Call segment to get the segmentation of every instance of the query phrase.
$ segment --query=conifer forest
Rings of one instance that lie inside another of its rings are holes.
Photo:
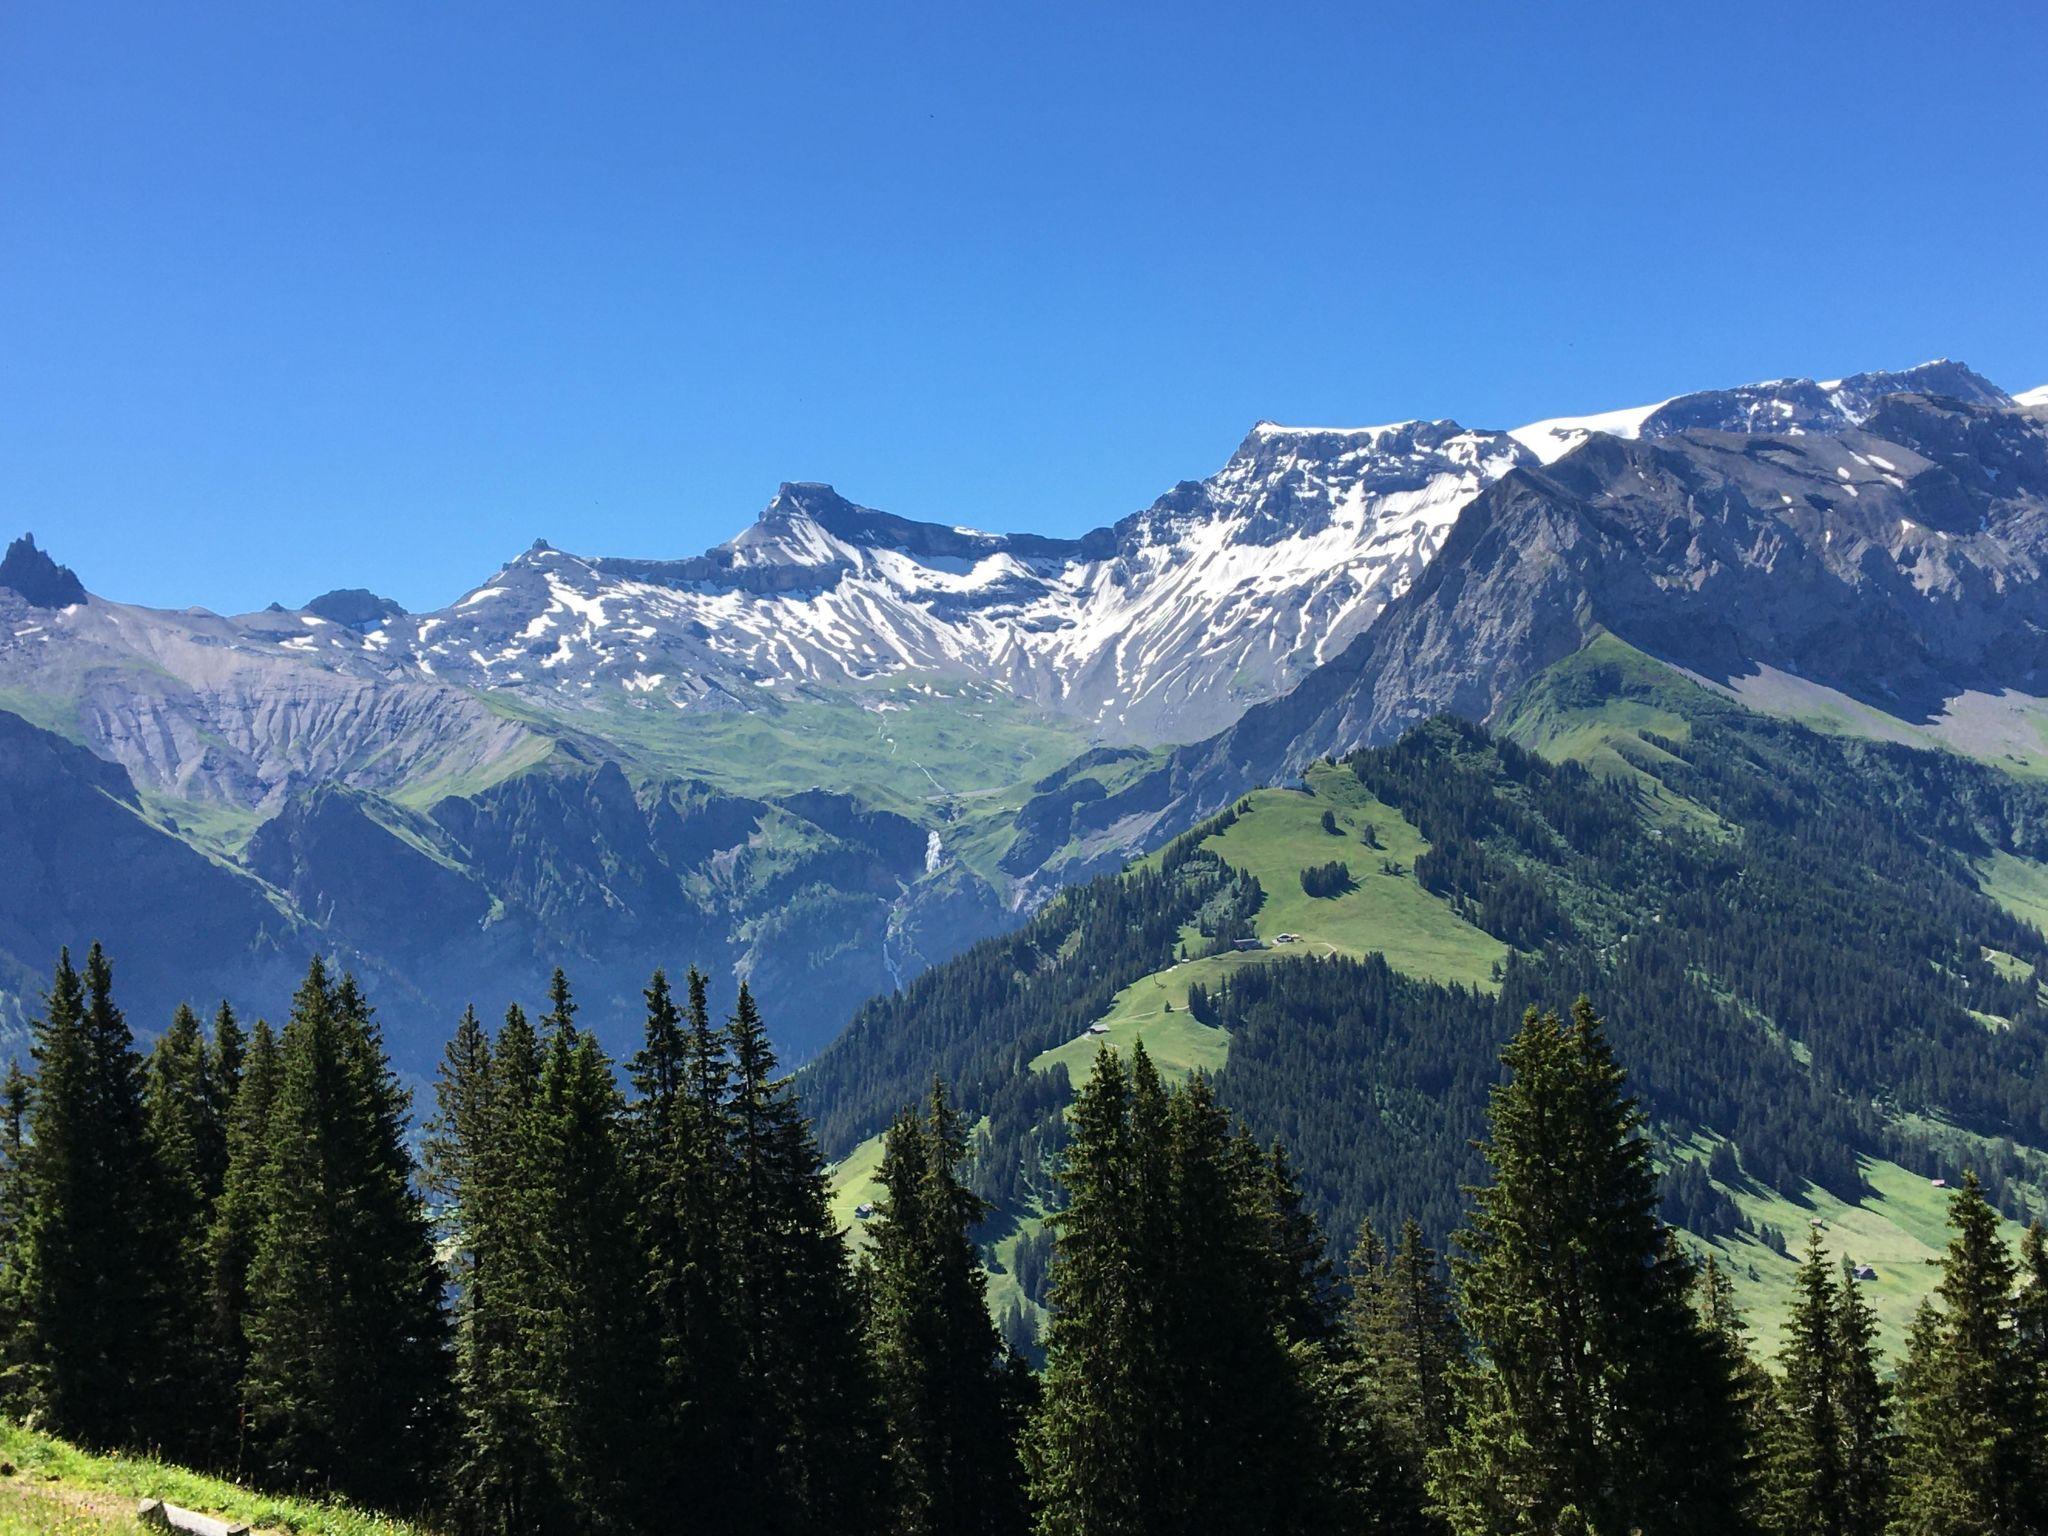
[[[452,1533],[1226,1533],[1669,1533],[1864,1536],[2048,1530],[2048,1235],[2037,1222],[2013,1245],[1973,1175],[1953,1189],[1938,1282],[1897,1355],[1884,1354],[1855,1270],[1814,1224],[1779,1336],[1753,1334],[1714,1259],[1698,1260],[1663,1218],[1655,1144],[1593,999],[1528,1010],[1500,1050],[1471,1185],[1446,1255],[1417,1220],[1325,1233],[1304,1197],[1285,1142],[1254,1139],[1200,1072],[1172,1081],[1144,1049],[1102,1051],[1073,1097],[1050,1225],[1050,1323],[1027,1359],[990,1317],[968,1118],[938,1079],[894,1115],[858,1243],[833,1223],[819,1145],[747,988],[720,1009],[702,973],[649,979],[641,1044],[624,1063],[608,1060],[559,971],[541,1009],[457,1021],[428,1104],[414,1106],[388,1060],[375,1009],[353,980],[314,961],[277,1024],[181,1009],[143,1055],[118,1002],[111,959],[58,957],[34,1035],[33,1071],[13,1070],[0,1097],[5,1412],[88,1447],[148,1452],[261,1487],[344,1499]]]

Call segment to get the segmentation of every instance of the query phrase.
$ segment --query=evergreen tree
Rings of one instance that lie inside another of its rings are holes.
[[[860,1312],[843,1240],[830,1219],[825,1172],[814,1140],[788,1079],[777,1075],[776,1060],[750,992],[743,983],[726,1032],[732,1085],[726,1122],[729,1141],[731,1293],[735,1299],[740,1351],[737,1436],[750,1495],[757,1500],[756,1525],[771,1531],[866,1531],[874,1517],[878,1461],[872,1435],[873,1397],[859,1326]]]
[[[268,1123],[268,1147],[256,1188],[257,1209],[244,1326],[249,1348],[244,1384],[256,1461],[266,1480],[309,1489],[328,1489],[388,1508],[423,1497],[441,1449],[446,1362],[440,1275],[404,1141],[406,1096],[392,1075],[372,1020],[350,980],[334,985],[316,956],[297,994],[281,1041]]]
[[[1203,1077],[1169,1093],[1140,1045],[1126,1070],[1115,1052],[1104,1051],[1075,1104],[1064,1175],[1068,1204],[1054,1222],[1053,1316],[1042,1399],[1025,1442],[1040,1532],[1279,1532],[1307,1527],[1322,1500],[1318,1453],[1327,1447],[1312,1410],[1313,1357],[1288,1348],[1281,1297],[1270,1279],[1277,1269],[1270,1169],[1264,1159],[1241,1156]]]
[[[1263,1167],[1258,1166],[1261,1155],[1249,1132],[1239,1132],[1239,1154],[1245,1165],[1242,1177],[1247,1187],[1264,1187],[1264,1219],[1271,1226],[1267,1246],[1272,1262],[1275,1300],[1286,1337],[1293,1343],[1325,1344],[1337,1334],[1342,1307],[1337,1277],[1321,1227],[1308,1207],[1287,1146],[1276,1138],[1263,1154]]]
[[[482,1536],[536,1529],[552,1505],[548,1479],[530,1407],[524,1333],[527,1321],[525,1286],[530,1277],[524,1153],[538,1074],[532,1033],[521,1010],[512,1006],[495,1052],[473,1009],[466,1010],[446,1051],[436,1087],[437,1114],[427,1146],[428,1186],[448,1204],[453,1237],[451,1278],[456,1289],[455,1382],[459,1413],[446,1503],[462,1531]]]
[[[1941,1305],[1922,1303],[1896,1383],[1899,1438],[1895,1464],[1897,1483],[1892,1529],[1900,1536],[1949,1536],[1949,1532],[2009,1536],[2041,1530],[2043,1489],[2028,1475],[2039,1448],[2031,1441],[2034,1390],[2021,1359],[2015,1313],[2016,1266],[1975,1176],[1967,1174],[1950,1201],[1948,1222],[1954,1234],[1941,1261],[1942,1277],[1935,1291]]]
[[[540,1021],[542,1039],[547,1040],[558,1034],[575,1035],[574,1020],[579,1008],[573,999],[571,988],[563,968],[557,967],[552,972],[549,989],[549,1008]]]
[[[687,1012],[678,1011],[664,973],[657,970],[646,992],[645,1040],[631,1070],[636,1091],[632,1148],[647,1260],[647,1292],[657,1344],[662,1401],[661,1497],[688,1499],[696,1528],[708,1534],[742,1531],[750,1521],[732,1389],[741,1374],[738,1333],[727,1281],[728,1206],[733,1188],[727,1103],[729,1076],[724,1037],[711,1021],[705,977],[693,967],[686,980]]]
[[[1174,1369],[1180,1489],[1189,1529],[1225,1532],[1302,1529],[1310,1525],[1322,1470],[1314,1461],[1313,1413],[1301,1363],[1286,1348],[1290,1318],[1308,1309],[1299,1284],[1277,1294],[1266,1277],[1301,1262],[1300,1248],[1279,1254],[1272,1167],[1246,1137],[1235,1143],[1207,1075],[1197,1074],[1167,1097],[1165,1157],[1141,1159],[1141,1167],[1163,1168],[1167,1218],[1162,1227],[1169,1257],[1164,1294],[1167,1349]],[[1157,1085],[1151,1062],[1134,1054],[1134,1069]],[[1320,1253],[1320,1233],[1311,1233],[1305,1248]],[[1304,1325],[1321,1334],[1328,1331],[1317,1318]],[[1233,1148],[1239,1143],[1252,1155],[1239,1158]]]
[[[2038,1219],[2030,1223],[2021,1244],[2019,1270],[2020,1288],[2015,1308],[2016,1342],[2022,1376],[2031,1392],[2025,1440],[2032,1446],[2032,1464],[2027,1478],[2036,1489],[2048,1484],[2048,1228]]]
[[[158,1284],[160,1185],[148,1144],[143,1101],[143,1071],[126,1022],[113,1002],[110,965],[95,943],[82,979],[64,952],[33,1035],[38,1077],[22,1170],[21,1306],[30,1386],[34,1399],[57,1431],[96,1446],[146,1443],[160,1426],[152,1421],[166,1341],[163,1288]]]
[[[885,1432],[890,1480],[887,1529],[905,1536],[1016,1532],[1024,1528],[1012,1381],[1000,1336],[987,1310],[985,1276],[971,1235],[987,1208],[961,1179],[969,1148],[965,1121],[936,1081],[924,1113],[904,1110],[886,1134],[880,1176],[885,1194],[870,1225],[867,1255],[868,1332]]]
[[[223,999],[216,1009],[211,1040],[208,1047],[205,1074],[209,1121],[217,1129],[213,1147],[217,1162],[210,1172],[209,1185],[216,1198],[224,1187],[227,1169],[229,1130],[246,1066],[248,1040],[230,1004]]]
[[[1881,1374],[1877,1343],[1877,1316],[1860,1291],[1850,1259],[1843,1258],[1834,1329],[1836,1364],[1834,1419],[1840,1440],[1840,1494],[1843,1514],[1838,1528],[1843,1536],[1879,1536],[1887,1522],[1891,1506],[1891,1388]]]
[[[24,1236],[27,1210],[26,1139],[33,1095],[33,1080],[22,1071],[18,1061],[10,1061],[4,1080],[0,1080],[0,1411],[22,1413],[34,1407],[29,1385],[23,1297]]]
[[[246,1457],[247,1400],[243,1392],[248,1356],[245,1322],[248,1309],[248,1279],[262,1213],[269,1142],[269,1117],[276,1091],[278,1068],[276,1040],[267,1022],[258,1019],[244,1053],[237,1040],[234,1068],[237,1084],[227,1118],[226,1167],[207,1242],[207,1313],[204,1329],[211,1361],[210,1372],[229,1385],[231,1422],[220,1426],[218,1455],[232,1470],[241,1471]],[[216,1054],[223,1037],[216,1034]]]
[[[534,1400],[535,1426],[560,1506],[535,1527],[567,1533],[632,1530],[647,1514],[643,1471],[654,1380],[644,1341],[647,1333],[640,1244],[622,1127],[623,1107],[610,1067],[594,1035],[578,1032],[566,1022],[559,992],[533,1109],[529,1178],[537,1265],[518,1301],[529,1319],[527,1343],[540,1389]]]
[[[270,1154],[270,1107],[276,1096],[276,1037],[259,1017],[244,1054],[238,1045],[236,1094],[227,1114],[227,1166],[221,1177],[221,1196],[213,1208],[213,1225],[207,1229],[207,1347],[231,1395],[231,1425],[221,1426],[221,1455],[231,1470],[242,1470],[248,1449],[248,1398],[243,1388],[248,1368],[248,1282],[264,1205],[264,1170]]]
[[[1360,1225],[1349,1262],[1353,1296],[1344,1311],[1335,1349],[1311,1366],[1327,1482],[1328,1524],[1340,1532],[1383,1532],[1388,1536],[1435,1536],[1444,1528],[1427,1506],[1421,1454],[1399,1436],[1396,1413],[1415,1404],[1415,1394],[1399,1392],[1399,1364],[1407,1358],[1386,1247],[1368,1220]]]
[[[1779,1352],[1778,1412],[1773,1428],[1768,1504],[1771,1530],[1790,1536],[1811,1531],[1816,1536],[1840,1536],[1845,1511],[1843,1499],[1844,1462],[1837,1387],[1841,1366],[1838,1326],[1841,1298],[1833,1266],[1825,1252],[1819,1228],[1810,1226],[1807,1251],[1796,1278],[1794,1298]]]
[[[1446,1443],[1450,1430],[1454,1385],[1464,1349],[1435,1254],[1427,1243],[1417,1221],[1403,1223],[1399,1245],[1391,1259],[1370,1223],[1363,1224],[1351,1260],[1353,1296],[1344,1313],[1342,1379],[1346,1388],[1346,1418],[1362,1428],[1351,1461],[1376,1460],[1369,1483],[1389,1529],[1436,1529],[1437,1522],[1425,1517],[1427,1457]]]
[[[1710,1253],[1694,1270],[1694,1292],[1697,1312],[1710,1344],[1716,1347],[1729,1372],[1739,1424],[1744,1496],[1743,1518],[1745,1529],[1769,1530],[1771,1453],[1779,1414],[1775,1383],[1750,1350],[1748,1326],[1735,1302],[1733,1285],[1715,1257]]]
[[[165,1291],[166,1355],[159,1365],[154,1417],[169,1451],[185,1460],[207,1460],[222,1451],[221,1439],[230,1416],[234,1384],[208,1335],[212,1223],[225,1178],[227,1159],[226,1100],[214,1077],[217,1064],[194,1011],[181,1004],[147,1060],[144,1096],[146,1132],[162,1195],[155,1213]]]
[[[1461,1533],[1547,1532],[1579,1526],[1602,1532],[1739,1532],[1747,1499],[1733,1365],[1689,1305],[1690,1268],[1657,1219],[1658,1195],[1643,1119],[1589,1003],[1580,999],[1569,1023],[1531,1008],[1503,1056],[1509,1079],[1493,1091],[1485,1155],[1492,1182],[1477,1191],[1457,1264],[1464,1320],[1487,1366],[1470,1379],[1450,1443],[1431,1460],[1434,1493],[1451,1527]]]

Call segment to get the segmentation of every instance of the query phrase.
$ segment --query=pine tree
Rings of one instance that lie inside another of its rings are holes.
[[[749,990],[743,983],[726,1032],[732,1083],[726,1123],[729,1140],[731,1277],[741,1351],[736,1432],[759,1525],[770,1531],[826,1530],[856,1532],[870,1528],[878,1493],[872,1388],[860,1335],[860,1311],[843,1241],[830,1218],[825,1170],[788,1078],[777,1077],[776,1060]]]
[[[1316,1462],[1315,1418],[1306,1376],[1307,1359],[1287,1348],[1291,1338],[1308,1350],[1328,1332],[1313,1286],[1311,1255],[1322,1255],[1320,1231],[1281,1223],[1275,1203],[1274,1166],[1247,1137],[1234,1138],[1207,1076],[1198,1073],[1166,1097],[1165,1157],[1141,1157],[1141,1167],[1163,1169],[1168,1263],[1163,1291],[1166,1346],[1173,1371],[1174,1449],[1181,1466],[1179,1498],[1188,1530],[1219,1532],[1292,1531],[1314,1525],[1324,1469]],[[1134,1053],[1134,1074],[1158,1087],[1151,1062]],[[1292,1282],[1276,1290],[1267,1277],[1285,1270]]]
[[[228,1154],[228,1132],[246,1066],[248,1040],[230,1004],[223,999],[217,1007],[208,1049],[205,1077],[211,1123],[218,1127],[217,1153],[218,1161],[209,1182],[217,1197],[225,1182]]]
[[[868,1339],[874,1362],[890,1475],[887,1528],[903,1536],[1017,1532],[1024,1528],[1012,1381],[1000,1336],[987,1310],[985,1275],[971,1234],[988,1209],[961,1178],[968,1155],[967,1124],[936,1081],[924,1113],[905,1110],[887,1131],[880,1173],[884,1194],[868,1230]]]
[[[1916,1318],[1896,1384],[1899,1439],[1895,1463],[1896,1499],[1892,1528],[1899,1536],[1944,1536],[1957,1531],[2002,1536],[2040,1529],[2040,1492],[2028,1475],[2038,1447],[2030,1443],[2034,1393],[2021,1359],[2014,1313],[2016,1266],[1975,1176],[1967,1174],[1950,1201],[1948,1222],[1954,1234],[1941,1261],[1942,1277],[1935,1291],[1941,1305],[1925,1302]]]
[[[1776,1385],[1750,1349],[1748,1325],[1735,1301],[1733,1284],[1711,1252],[1694,1270],[1694,1302],[1709,1345],[1716,1347],[1732,1384],[1740,1434],[1739,1454],[1743,1467],[1742,1487],[1746,1497],[1743,1513],[1745,1529],[1769,1530],[1771,1453],[1779,1415]]]
[[[522,1011],[512,1006],[495,1052],[473,1009],[466,1009],[445,1054],[436,1088],[437,1114],[427,1146],[428,1187],[448,1203],[453,1240],[452,1280],[456,1289],[454,1378],[459,1415],[450,1467],[448,1505],[461,1530],[481,1536],[536,1529],[551,1505],[550,1486],[526,1391],[531,1376],[524,1349],[527,1234],[522,1160],[537,1079],[533,1038]]]
[[[1340,1380],[1345,1391],[1342,1412],[1357,1444],[1346,1456],[1361,1487],[1369,1489],[1386,1529],[1431,1530],[1438,1524],[1425,1516],[1427,1460],[1449,1437],[1455,1381],[1464,1350],[1435,1253],[1426,1242],[1420,1224],[1410,1219],[1403,1224],[1398,1248],[1391,1259],[1370,1223],[1363,1224],[1351,1260],[1353,1296],[1344,1313]]]
[[[422,1498],[441,1450],[447,1363],[438,1271],[424,1209],[410,1186],[413,1168],[404,1143],[406,1096],[392,1075],[372,1020],[350,980],[334,985],[316,956],[297,994],[277,1052],[276,1080],[267,1122],[267,1148],[255,1189],[255,1220],[244,1326],[249,1348],[244,1383],[255,1463],[267,1481],[311,1489],[331,1489],[386,1508]]]
[[[1164,1399],[1163,1364],[1140,1333],[1150,1321],[1160,1259],[1137,1248],[1132,1082],[1117,1051],[1105,1048],[1074,1101],[1061,1175],[1067,1203],[1049,1222],[1055,1237],[1042,1398],[1025,1443],[1037,1530],[1045,1536],[1131,1536],[1156,1528],[1145,1523],[1158,1480],[1155,1448],[1127,1409]]]
[[[686,980],[687,1012],[678,1011],[665,975],[657,970],[646,991],[645,1039],[631,1069],[635,1088],[632,1151],[647,1259],[648,1285],[664,1406],[659,1433],[666,1446],[657,1458],[663,1477],[658,1497],[688,1500],[695,1528],[710,1535],[744,1530],[751,1522],[733,1403],[733,1385],[741,1375],[737,1328],[728,1283],[728,1207],[733,1188],[727,1103],[729,1072],[724,1037],[711,1021],[705,977],[693,967]]]
[[[1771,1529],[1789,1536],[1810,1531],[1817,1536],[1839,1536],[1842,1529],[1844,1464],[1837,1384],[1841,1369],[1838,1324],[1841,1298],[1833,1266],[1825,1251],[1819,1228],[1810,1226],[1807,1251],[1796,1278],[1794,1298],[1779,1351],[1778,1409],[1770,1451],[1769,1516]]]
[[[1472,1375],[1450,1443],[1431,1459],[1433,1490],[1452,1529],[1461,1533],[1537,1532],[1583,1526],[1597,1531],[1726,1532],[1743,1530],[1747,1490],[1732,1364],[1689,1306],[1691,1268],[1659,1222],[1656,1182],[1639,1106],[1626,1096],[1599,1019],[1582,998],[1568,1023],[1532,1008],[1502,1057],[1510,1078],[1493,1092],[1485,1154],[1492,1181],[1477,1192],[1456,1266],[1465,1320],[1487,1368]]]
[[[549,990],[549,1008],[540,1021],[542,1039],[547,1040],[558,1034],[567,1034],[573,1038],[576,1031],[574,1020],[579,1008],[573,999],[571,988],[563,968],[557,967],[552,972]]]
[[[1053,1312],[1042,1398],[1025,1440],[1038,1528],[1043,1533],[1265,1531],[1302,1529],[1320,1491],[1318,1453],[1325,1445],[1311,1410],[1312,1361],[1287,1348],[1279,1291],[1269,1164],[1240,1154],[1204,1078],[1169,1093],[1140,1045],[1126,1070],[1116,1052],[1104,1051],[1075,1103],[1063,1177],[1068,1205],[1054,1220]]]
[[[2019,1270],[2020,1288],[2015,1307],[2016,1345],[2022,1378],[2031,1391],[2024,1440],[2032,1446],[2032,1465],[2026,1477],[2034,1489],[2048,1488],[2048,1228],[2038,1219],[2030,1223],[2021,1244]],[[2048,1507],[2036,1511],[2048,1526]],[[2043,1503],[2048,1505],[2048,1493],[2042,1494]]]
[[[33,1026],[38,1075],[22,1173],[22,1315],[31,1392],[53,1428],[96,1447],[146,1443],[160,1426],[151,1417],[161,1398],[153,1390],[167,1341],[163,1289],[157,1282],[160,1186],[145,1129],[142,1068],[126,1023],[112,999],[111,967],[95,943],[82,979],[62,953],[42,1016]]]
[[[263,1211],[265,1176],[270,1145],[269,1118],[277,1087],[278,1063],[276,1039],[267,1022],[259,1018],[249,1039],[245,1057],[236,1063],[238,1082],[227,1121],[227,1158],[222,1190],[209,1231],[206,1338],[212,1363],[209,1369],[230,1386],[233,1425],[222,1425],[220,1458],[233,1470],[241,1472],[247,1456],[247,1402],[243,1390],[248,1358],[245,1324],[248,1308],[248,1279]]]
[[[1836,1360],[1834,1417],[1840,1440],[1840,1490],[1842,1517],[1839,1526],[1842,1536],[1878,1536],[1885,1528],[1891,1505],[1891,1388],[1881,1375],[1877,1345],[1878,1323],[1874,1311],[1862,1295],[1850,1259],[1843,1258],[1834,1327]]]
[[[534,1401],[536,1428],[562,1507],[538,1528],[568,1532],[632,1530],[647,1514],[643,1433],[652,1409],[654,1377],[644,1346],[647,1330],[641,1251],[622,1127],[623,1107],[611,1068],[595,1038],[568,1025],[559,994],[532,1114],[533,1143],[528,1167],[538,1266],[519,1302],[530,1319],[528,1341],[541,1390]]]
[[[1321,1227],[1310,1212],[1285,1143],[1275,1139],[1262,1155],[1247,1131],[1239,1133],[1239,1153],[1247,1186],[1262,1185],[1265,1192],[1263,1219],[1271,1226],[1267,1246],[1272,1262],[1275,1305],[1279,1308],[1283,1332],[1292,1344],[1324,1344],[1335,1338],[1342,1308],[1337,1277]]]
[[[235,1387],[211,1345],[208,1330],[212,1223],[225,1178],[228,1148],[224,1093],[214,1080],[216,1064],[192,1009],[181,1004],[147,1060],[144,1096],[146,1133],[160,1183],[156,1236],[166,1288],[166,1354],[157,1372],[158,1395],[153,1414],[167,1449],[184,1460],[208,1460],[221,1452]]]
[[[26,1180],[26,1139],[33,1094],[33,1080],[22,1071],[18,1061],[10,1061],[4,1080],[0,1080],[0,1411],[21,1414],[33,1409],[23,1307],[23,1264],[28,1190]]]

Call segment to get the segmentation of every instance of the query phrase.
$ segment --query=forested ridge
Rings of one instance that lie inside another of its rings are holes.
[[[1863,1159],[1886,1158],[1932,1178],[1969,1162],[1997,1207],[2018,1218],[2048,1208],[2048,940],[1983,893],[1969,859],[2048,849],[2048,792],[1953,755],[1825,737],[1657,677],[1589,664],[1546,679],[1548,707],[1590,709],[1646,691],[1671,724],[1623,739],[1629,772],[1601,778],[1572,761],[1552,762],[1470,723],[1444,717],[1344,761],[1359,790],[1406,819],[1429,842],[1412,873],[1465,920],[1512,947],[1488,987],[1427,982],[1405,972],[1400,952],[1357,960],[1273,957],[1187,994],[1191,1010],[1230,1036],[1216,1092],[1261,1135],[1288,1139],[1311,1207],[1336,1229],[1415,1218],[1439,1245],[1455,1227],[1500,1042],[1531,999],[1592,994],[1607,1000],[1646,1109],[1674,1145],[1666,1213],[1702,1238],[1733,1230],[1743,1220],[1722,1189],[1732,1184],[1798,1193],[1810,1183],[1852,1202],[1864,1195]],[[1130,915],[1171,887],[1133,874],[1076,891],[1042,915],[1048,937],[1072,935],[1092,902],[1120,904],[1097,945],[1038,943],[1027,966],[995,940],[870,1007],[802,1079],[835,1155],[875,1128],[919,1050],[940,1034],[965,1108],[989,1116],[977,1186],[1017,1221],[1049,1209],[1041,1166],[1064,1132],[1069,1085],[1028,1071],[1033,1055],[1099,1018],[1116,987],[1180,957],[1165,936],[1188,902]],[[1067,1007],[1034,1006],[1025,1035],[1005,1035],[1012,1017],[976,1005],[974,987],[1027,974],[1039,997],[1064,996]],[[1181,868],[1199,867],[1211,828],[1174,845]],[[1018,1279],[1040,1299],[1042,1269],[1027,1249]],[[1798,1233],[1769,1228],[1754,1235],[1783,1252],[1797,1247]],[[1302,884],[1327,891],[1336,875],[1308,864]],[[1715,1146],[1713,1184],[1699,1148]],[[1366,842],[1353,867],[1382,857]]]
[[[560,973],[538,1018],[513,1005],[494,1031],[466,1012],[448,1045],[419,1162],[369,1001],[315,960],[281,1030],[183,1011],[144,1057],[114,999],[112,965],[95,947],[80,970],[62,955],[36,1027],[35,1073],[12,1072],[0,1100],[0,1384],[6,1411],[94,1447],[148,1449],[273,1490],[336,1495],[473,1536],[534,1532],[1039,1533],[1721,1533],[1927,1536],[2048,1530],[2048,1232],[2035,1223],[2015,1252],[1972,1176],[1954,1192],[1940,1283],[1891,1373],[1854,1272],[1811,1233],[1795,1309],[1778,1340],[1753,1341],[1715,1264],[1692,1259],[1663,1218],[1649,1127],[1592,1004],[1524,1013],[1501,1050],[1447,1270],[1418,1222],[1363,1226],[1340,1267],[1279,1142],[1263,1143],[1227,1111],[1206,1074],[1168,1083],[1142,1046],[1098,1055],[1050,1168],[1057,1190],[1044,1369],[1006,1349],[988,1312],[968,1123],[941,1081],[898,1109],[886,1132],[878,1201],[858,1250],[829,1220],[818,1149],[746,991],[715,1021],[702,975],[649,981],[642,1043],[620,1073],[604,1055]]]

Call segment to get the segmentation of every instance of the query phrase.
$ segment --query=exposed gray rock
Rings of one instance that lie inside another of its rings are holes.
[[[58,609],[86,601],[87,594],[80,580],[69,567],[59,565],[36,545],[33,534],[25,534],[10,544],[0,563],[0,586],[11,590],[32,607]]]

